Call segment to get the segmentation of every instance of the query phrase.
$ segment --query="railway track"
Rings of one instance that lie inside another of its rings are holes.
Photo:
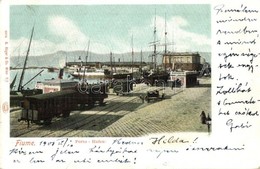
[[[80,114],[80,111],[75,111],[71,113],[71,116],[68,118],[53,118],[53,121],[51,125],[43,125],[31,124],[29,128],[27,126],[27,122],[19,122],[17,121],[17,117],[20,112],[18,110],[17,112],[13,112],[11,115],[11,134],[10,132],[11,137],[15,137],[24,136],[28,133],[32,132],[36,130],[40,130],[52,128],[50,129],[57,129],[58,125],[64,121],[66,121],[66,123],[69,119],[70,118],[71,121],[73,121],[73,118],[71,118],[74,115]],[[107,103],[117,98],[115,96],[111,96],[110,98],[106,100],[106,104]],[[96,107],[92,108],[95,109],[96,109]],[[37,134],[36,136],[38,137]],[[15,113],[17,114],[14,114]]]
[[[109,98],[105,100],[106,102],[106,106],[97,106],[90,110],[86,111],[75,111],[71,112],[70,118],[57,118],[53,119],[53,123],[50,125],[31,125],[29,129],[26,122],[15,123],[15,115],[12,115],[15,112],[12,112],[11,116],[11,137],[50,137],[73,136],[77,136],[82,130],[99,131],[103,128],[101,126],[106,127],[102,124],[108,125],[132,111],[136,108],[136,105],[140,106],[142,102],[138,96],[138,92],[145,93],[149,88],[145,89],[141,88],[136,90],[131,94],[131,93],[127,96],[121,96],[109,95]]]
[[[46,135],[45,136],[55,137],[56,136],[74,136],[81,132],[82,129],[98,130],[99,127],[106,122],[108,115],[111,115],[112,118],[113,116],[113,112],[119,110],[124,109],[123,107],[127,105],[131,102],[136,101],[141,99],[138,98],[131,98],[126,101],[120,104],[121,105],[116,104],[111,107],[113,108],[107,108],[109,109],[105,110],[105,114],[103,111],[97,111],[93,113],[88,117],[79,121],[76,122],[78,123],[74,123],[69,126],[64,127],[63,129],[67,127],[71,127],[69,129],[56,132]],[[118,114],[119,115],[114,115],[114,118],[117,119],[118,116],[123,116]],[[113,121],[114,120],[110,118],[110,120],[111,120]]]

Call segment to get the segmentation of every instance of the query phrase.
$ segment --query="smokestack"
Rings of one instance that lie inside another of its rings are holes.
[[[63,75],[64,69],[60,69],[59,72],[59,76],[58,77],[59,79],[63,79]]]

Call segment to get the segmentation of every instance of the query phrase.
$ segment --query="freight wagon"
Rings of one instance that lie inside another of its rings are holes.
[[[69,117],[71,111],[80,108],[85,108],[86,106],[89,108],[93,107],[97,101],[102,106],[104,99],[108,97],[106,90],[106,85],[104,84],[102,85],[90,85],[86,87],[82,87],[80,86],[75,89],[71,89],[50,93],[42,94],[31,96],[27,96],[21,103],[22,110],[21,115],[18,121],[27,121],[29,126],[29,122],[33,123],[42,124],[51,124],[52,118],[57,117]]]
[[[116,93],[116,95],[122,94],[123,95],[127,94],[132,91],[133,91],[133,85],[134,81],[130,80],[126,80],[122,79],[123,80],[115,80],[112,84],[113,89],[113,93]]]

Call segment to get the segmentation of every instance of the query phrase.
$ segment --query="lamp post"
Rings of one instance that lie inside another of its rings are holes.
[[[129,93],[129,84],[130,86],[129,80],[129,76],[131,75],[127,75],[127,93]]]
[[[174,92],[176,95],[176,85],[177,77],[178,75],[176,73],[175,78],[175,88]]]

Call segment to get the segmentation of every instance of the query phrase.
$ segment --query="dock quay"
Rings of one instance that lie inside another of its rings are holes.
[[[95,106],[91,109],[87,110],[73,110],[67,118],[54,118],[50,125],[43,125],[31,124],[29,128],[27,128],[27,122],[18,122],[17,120],[21,112],[21,109],[14,109],[10,114],[10,137],[138,137],[154,133],[177,132],[208,132],[207,126],[200,123],[200,115],[203,110],[207,114],[211,114],[211,81],[210,77],[197,78],[200,82],[198,86],[188,88],[176,87],[178,88],[147,86],[144,84],[138,84],[134,86],[133,91],[126,95],[117,95],[113,92],[108,93],[108,98],[104,100],[105,106]],[[145,95],[148,91],[157,89],[161,93],[165,93],[164,99],[150,101],[149,103],[143,102],[140,98],[141,95]]]

